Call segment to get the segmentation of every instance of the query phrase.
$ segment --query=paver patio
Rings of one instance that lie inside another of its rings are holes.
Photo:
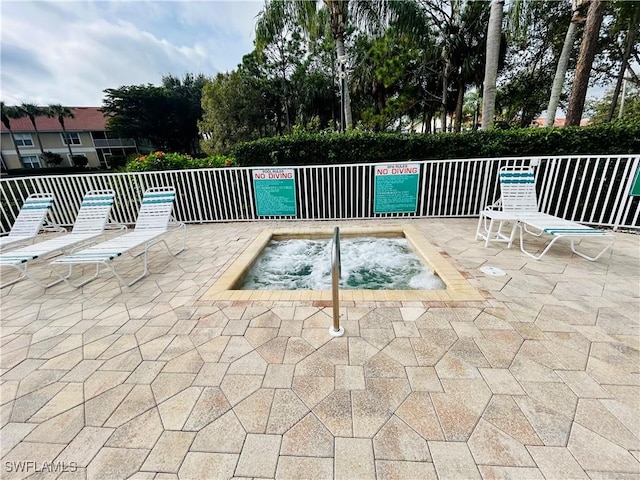
[[[151,275],[122,293],[115,280],[105,276],[78,290],[60,284],[47,290],[25,281],[1,291],[0,434],[2,478],[61,479],[212,479],[216,478],[349,479],[625,479],[640,478],[640,236],[618,232],[613,250],[594,263],[571,254],[568,245],[558,245],[539,263],[514,248],[507,250],[474,241],[475,219],[393,220],[321,223],[327,225],[411,224],[417,228],[484,294],[483,302],[343,302],[341,314],[346,336],[333,339],[328,333],[331,316],[330,302],[214,302],[201,299],[206,291],[262,229],[292,224],[277,222],[188,225],[188,249],[175,259],[158,247],[151,256]],[[485,275],[478,269],[485,264],[505,270],[503,277]]]

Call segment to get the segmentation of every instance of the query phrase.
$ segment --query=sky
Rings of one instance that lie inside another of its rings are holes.
[[[181,78],[187,73],[210,75],[235,69],[244,55],[252,51],[256,18],[264,4],[262,0],[188,0],[180,1],[158,0],[106,0],[58,1],[0,0],[0,99],[10,106],[24,102],[41,105],[60,104],[67,106],[101,106],[105,89],[129,85],[151,84],[160,85],[163,76],[170,74]]]
[[[31,103],[40,105],[61,104],[67,106],[102,106],[105,89],[129,85],[151,84],[160,85],[162,77],[169,74],[182,78],[186,73],[201,74],[211,77],[221,71],[226,72],[236,68],[244,56],[253,50],[254,29],[257,17],[264,5],[264,0],[65,0],[0,0],[0,99],[8,105]],[[588,91],[588,97],[600,97],[605,89],[596,87]]]

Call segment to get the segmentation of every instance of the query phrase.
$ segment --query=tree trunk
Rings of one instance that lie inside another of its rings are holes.
[[[44,152],[39,132],[36,125],[35,119],[33,116],[29,116],[30,120],[34,128],[36,135],[38,143],[41,153],[41,155],[44,155]]]
[[[504,0],[492,0],[487,37],[485,72],[483,84],[482,122],[481,127],[484,130],[490,128],[493,123],[494,118],[496,91],[496,84],[501,41],[501,34]]]
[[[566,34],[562,51],[558,63],[551,92],[544,126],[547,127],[553,126],[562,90],[564,83],[569,61],[571,54],[576,28],[576,23],[571,21]]]
[[[64,137],[67,144],[68,149],[69,153],[69,162],[70,166],[74,166],[73,157],[70,140],[67,136],[66,128],[64,122],[60,116],[59,118],[59,122],[61,125],[63,132]]]
[[[345,63],[341,63],[341,72],[339,72],[341,82],[343,82],[344,86],[342,93],[344,97],[343,101],[344,105],[344,116],[346,129],[352,129],[353,123],[351,107],[349,91],[349,83]],[[339,61],[341,59],[346,60],[344,42],[343,38],[337,35],[336,40],[336,49]]]
[[[21,165],[23,165],[22,160],[22,156],[20,152],[19,147],[15,138],[13,131],[9,128],[8,128],[11,138],[15,148],[16,152],[17,155]]]
[[[565,126],[579,126],[584,108],[589,79],[592,66],[596,51],[598,37],[604,14],[604,5],[602,0],[591,0],[589,7],[578,60],[567,112]]]
[[[608,114],[607,121],[611,121],[614,115],[621,88],[633,46],[635,41],[637,20],[639,10],[636,9],[629,20],[629,30],[627,34],[627,42],[623,56],[621,68],[618,75],[609,112]]]
[[[454,131],[459,134],[461,130],[463,111],[463,107],[465,91],[465,87],[464,83],[461,78],[458,83],[458,91],[455,116]]]
[[[441,102],[441,132],[444,133],[447,131],[447,102],[448,84],[450,72],[450,63],[447,56],[446,52],[443,52],[443,56],[445,61],[445,65],[443,71],[442,95]]]

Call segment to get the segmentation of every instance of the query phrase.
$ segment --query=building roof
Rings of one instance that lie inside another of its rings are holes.
[[[533,120],[532,126],[541,127],[545,125],[546,118],[540,117]],[[553,125],[555,127],[561,127],[565,126],[566,118],[555,118]],[[591,120],[582,118],[580,122],[580,126],[587,126],[591,124]]]
[[[75,118],[64,118],[65,127],[67,131],[105,131],[106,118],[104,114],[97,109],[100,107],[68,107],[72,112]],[[39,132],[61,132],[62,129],[56,116],[51,118],[44,116],[40,116],[36,118],[36,125]],[[16,119],[10,119],[11,130],[15,133],[31,133],[35,131],[28,117]],[[8,131],[0,121],[0,131],[4,132]]]

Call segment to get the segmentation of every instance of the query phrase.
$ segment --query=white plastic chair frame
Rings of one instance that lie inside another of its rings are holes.
[[[555,216],[542,213],[538,211],[533,169],[529,167],[501,167],[499,174],[501,193],[501,198],[492,206],[488,207],[489,212],[494,208],[498,208],[515,221],[509,244],[512,242],[516,226],[519,231],[521,251],[533,259],[538,260],[543,257],[556,242],[561,239],[568,239],[573,253],[590,261],[594,261],[601,257],[614,243],[615,237],[610,233]],[[576,249],[576,241],[580,241],[586,238],[602,238],[610,240],[594,256]],[[535,253],[526,249],[524,239],[525,233],[538,237],[547,234],[553,236],[540,253]],[[476,237],[482,236],[481,229],[481,223],[484,216],[485,220],[492,215],[486,211],[481,212]],[[491,232],[491,223],[488,230],[485,222],[487,240]],[[497,236],[501,236],[502,221]]]
[[[495,202],[480,212],[475,238],[477,240],[485,240],[485,248],[492,242],[499,242],[508,243],[507,248],[510,248],[514,240],[518,224],[518,215],[524,212],[538,212],[537,200],[535,188],[535,176],[532,168],[527,166],[520,167],[501,167],[499,171],[499,178],[501,190],[501,197]],[[511,229],[508,235],[503,232],[504,224],[511,224]],[[494,225],[498,221],[498,229],[494,232]]]
[[[186,248],[186,226],[183,222],[172,221],[172,211],[175,198],[175,189],[171,187],[156,187],[147,190],[144,195],[134,231],[71,254],[51,262],[50,266],[57,276],[66,283],[76,288],[83,286],[98,277],[102,268],[112,272],[121,285],[131,286],[148,274],[148,251],[155,244],[162,243],[171,256],[176,256]],[[135,257],[142,256],[142,273],[127,283],[117,270],[114,261],[127,253]],[[181,247],[176,251],[172,252],[165,238],[170,226],[183,231]],[[95,273],[88,278],[75,282],[70,281],[75,266],[95,264]],[[57,268],[61,266],[66,266],[66,273]],[[132,253],[141,246],[143,251]]]
[[[103,234],[113,205],[115,194],[113,190],[93,190],[86,193],[83,199],[71,232],[45,241],[0,254],[0,267],[5,267],[17,270],[19,276],[1,285],[0,288],[6,287],[26,278],[46,288],[58,284],[62,280],[55,280],[51,283],[46,283],[31,274],[28,270],[29,264],[35,260],[74,249],[81,248]]]
[[[544,256],[554,244],[557,241],[561,239],[568,239],[570,243],[570,247],[573,253],[589,261],[597,261],[613,244],[616,238],[613,234],[574,222],[557,217],[541,213],[535,214],[522,214],[519,219],[518,226],[520,233],[520,247],[521,251],[533,259],[538,260]],[[548,234],[552,236],[551,240],[547,243],[542,251],[538,255],[532,251],[525,249],[524,238],[524,232],[540,238],[543,234]],[[590,255],[582,251],[577,250],[576,240],[580,241],[581,246],[583,239],[599,238],[610,240],[594,255]]]
[[[14,248],[26,243],[33,242],[37,237],[40,231],[44,229],[50,231],[63,232],[66,230],[52,222],[45,225],[45,222],[51,210],[54,200],[54,195],[50,193],[32,193],[27,197],[22,206],[8,235],[0,237],[0,249],[6,250],[10,248]]]

